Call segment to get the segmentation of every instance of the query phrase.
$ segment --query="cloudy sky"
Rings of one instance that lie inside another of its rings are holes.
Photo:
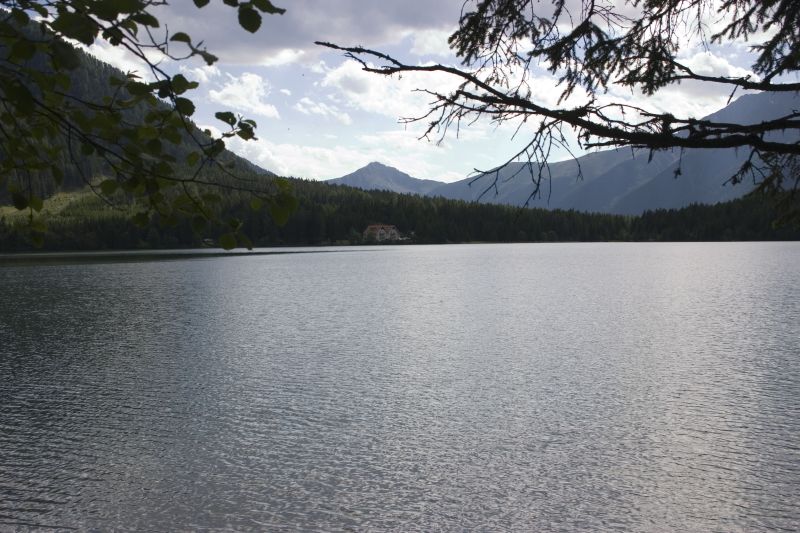
[[[235,11],[218,0],[199,10],[188,0],[176,0],[156,13],[173,33],[184,30],[221,59],[211,69],[198,62],[166,65],[175,72],[179,69],[202,85],[192,96],[198,107],[194,120],[203,127],[221,127],[213,117],[215,111],[232,110],[258,122],[257,141],[231,143],[228,147],[259,165],[281,175],[318,179],[337,178],[375,160],[398,168],[416,177],[451,182],[465,177],[476,168],[487,169],[506,160],[525,139],[524,129],[514,137],[514,127],[479,123],[439,143],[419,140],[421,126],[400,124],[399,118],[422,115],[429,99],[413,89],[424,87],[448,88],[454,83],[444,75],[409,75],[391,78],[362,72],[356,62],[313,44],[316,39],[344,45],[362,45],[389,53],[408,63],[458,63],[447,45],[447,37],[455,29],[464,0],[273,0],[288,11],[283,16],[265,16],[261,29],[252,35],[239,28]],[[702,116],[726,105],[727,89],[685,85],[662,91],[645,104],[656,110],[671,109]],[[748,63],[744,45],[709,49],[698,42],[683,51],[683,60],[702,74],[744,74]],[[125,70],[142,70],[119,50],[100,44],[92,47],[93,54]],[[534,97],[552,104],[559,94],[552,78],[542,71],[534,74]],[[625,90],[612,89],[606,97],[641,101],[640,97]],[[567,153],[558,153],[555,159],[566,159]]]

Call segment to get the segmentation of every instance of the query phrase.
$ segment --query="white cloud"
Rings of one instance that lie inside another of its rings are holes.
[[[197,40],[203,40],[209,51],[220,57],[221,62],[227,64],[268,65],[277,58],[308,61],[323,51],[313,41],[330,41],[345,45],[360,43],[368,47],[381,47],[398,44],[400,39],[412,31],[441,28],[458,22],[464,0],[410,0],[387,2],[377,2],[373,0],[338,0],[333,4],[312,0],[293,0],[281,6],[287,9],[284,15],[264,16],[260,30],[251,36],[237,24],[236,11],[220,2],[213,2],[199,10],[189,1],[175,2],[156,8],[154,12],[172,31],[186,31]],[[306,51],[305,56],[290,54],[281,56],[283,50]]]
[[[292,64],[298,62],[307,53],[303,50],[299,49],[292,49],[286,48],[278,51],[269,56],[265,57],[261,62],[261,65],[268,67],[283,66]]]
[[[204,65],[200,67],[192,68],[185,65],[181,65],[179,70],[183,73],[189,75],[191,79],[198,81],[201,83],[208,83],[211,79],[219,77],[221,73],[220,69],[216,66],[212,65]]]
[[[312,72],[316,74],[323,74],[327,73],[330,69],[327,65],[325,61],[321,60],[309,66]]]
[[[412,32],[413,44],[410,52],[418,56],[434,56],[449,57],[453,55],[448,43],[448,39],[454,30],[450,30],[431,29]]]
[[[287,89],[283,88],[285,89],[280,89],[280,91],[279,92],[287,96],[291,96],[292,94],[292,92],[288,89]]]
[[[237,139],[229,140],[228,146],[232,151],[262,167],[274,172],[279,175],[316,179],[327,179],[337,177],[348,173],[370,162],[369,155],[360,150],[344,145],[332,147],[325,147],[304,145],[289,143],[278,143],[262,138],[246,142]]]
[[[677,60],[699,75],[733,77],[744,77],[749,75],[755,77],[753,72],[730,63],[727,58],[716,55],[709,51],[702,51],[691,56]]]
[[[432,96],[416,90],[422,87],[444,93],[452,91],[458,84],[458,79],[446,73],[408,73],[401,76],[386,76],[364,72],[357,61],[347,60],[337,67],[328,71],[323,79],[322,86],[335,89],[349,107],[394,118],[419,116],[427,111]]]
[[[305,96],[295,104],[294,108],[304,114],[311,115],[316,115],[333,118],[345,125],[349,125],[352,124],[352,118],[345,112],[340,111],[336,106],[330,105],[320,102],[315,102]]]
[[[233,109],[249,112],[269,118],[280,118],[277,108],[265,100],[269,95],[269,85],[267,81],[257,74],[246,72],[238,77],[228,74],[229,81],[219,91],[209,90],[209,100]]]
[[[680,83],[675,83],[661,89],[651,96],[644,95],[639,91],[631,91],[629,87],[611,86],[609,93],[600,96],[599,100],[603,103],[619,102],[634,105],[653,113],[671,113],[677,116],[700,118],[717,111],[727,105],[732,89],[730,85],[692,80],[685,80]],[[750,75],[755,79],[751,71],[733,64],[726,57],[704,50],[678,59],[698,75],[733,77],[744,77]],[[738,90],[737,97],[750,91]]]
[[[133,72],[145,81],[154,81],[155,78],[146,63],[131,53],[125,48],[121,46],[114,46],[105,40],[99,39],[89,47],[85,47],[77,43],[80,47],[84,48],[92,55],[104,62],[108,63],[126,73]],[[162,65],[171,61],[159,53],[150,53],[147,58],[154,63],[161,61]]]
[[[349,173],[373,161],[378,161],[395,167],[415,177],[449,182],[464,178],[472,168],[468,165],[460,172],[448,164],[448,150],[419,140],[410,131],[392,130],[361,136],[356,139],[348,138],[343,139],[330,135],[318,136],[331,144],[323,142],[324,146],[289,142],[275,142],[266,138],[245,142],[235,138],[228,141],[228,147],[237,154],[259,165],[280,175],[322,180],[338,177]]]

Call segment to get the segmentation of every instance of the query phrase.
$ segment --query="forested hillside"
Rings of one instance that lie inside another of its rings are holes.
[[[280,227],[266,212],[251,210],[249,195],[237,192],[223,195],[218,208],[242,221],[242,232],[257,246],[364,244],[363,232],[367,225],[375,223],[394,224],[411,243],[603,241],[800,240],[800,229],[791,227],[772,227],[776,216],[770,202],[758,197],[751,197],[713,206],[691,206],[683,209],[650,211],[636,217],[557,210],[525,209],[378,191],[368,191],[304,180],[291,180],[299,205],[286,224]],[[134,249],[215,246],[224,228],[193,228],[191,219],[184,219],[168,224],[153,221],[143,226],[136,225],[127,211],[110,207],[91,191],[59,194],[48,200],[43,211],[48,228],[44,243],[44,250]],[[26,237],[24,217],[7,208],[0,208],[0,252],[33,250]]]
[[[75,109],[86,109],[106,114],[109,119],[119,115],[123,123],[129,126],[130,138],[120,138],[116,140],[122,148],[139,136],[150,138],[159,147],[157,152],[176,165],[180,180],[196,174],[199,179],[225,185],[239,185],[234,178],[235,174],[246,173],[251,180],[256,175],[272,175],[226,149],[215,155],[216,170],[210,170],[214,165],[204,165],[189,155],[198,150],[197,140],[208,141],[207,137],[189,121],[191,136],[187,131],[177,132],[159,126],[159,120],[165,120],[170,111],[167,101],[160,100],[154,109],[143,103],[122,109],[102,108],[112,102],[131,98],[126,83],[132,80],[124,72],[69,44],[46,33],[35,23],[14,27],[32,40],[48,41],[53,49],[65,50],[64,56],[76,64],[55,71],[49,56],[41,52],[34,53],[25,63],[26,68],[47,74],[60,81],[66,89],[65,106]],[[48,139],[60,148],[48,163],[59,170],[59,179],[53,179],[47,173],[27,170],[33,179],[24,181],[34,195],[46,198],[58,191],[74,191],[89,185],[98,185],[102,180],[114,177],[118,169],[112,168],[112,160],[101,155],[97,149],[88,151],[79,139],[62,135],[55,139]],[[0,188],[0,203],[10,203],[10,192],[4,186]],[[8,54],[8,49],[0,47],[0,60],[4,59],[3,54]],[[0,185],[7,185],[8,176],[0,176]],[[0,143],[0,157],[4,157],[5,145]],[[89,121],[90,115],[88,110],[83,116],[83,120]],[[163,113],[163,118],[154,117]],[[8,63],[3,68],[11,68]],[[195,161],[192,165],[187,160]]]

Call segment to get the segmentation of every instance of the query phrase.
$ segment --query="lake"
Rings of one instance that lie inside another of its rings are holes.
[[[191,531],[231,530],[756,531],[800,528],[800,243],[603,243],[371,247],[306,249],[301,253],[198,257],[72,256],[41,265],[0,259],[0,455],[0,530],[65,529]]]

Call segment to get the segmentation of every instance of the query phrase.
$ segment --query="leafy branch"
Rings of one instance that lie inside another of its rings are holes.
[[[229,130],[217,137],[198,130],[191,119],[196,107],[188,95],[199,85],[180,74],[171,75],[162,66],[163,60],[186,61],[196,57],[211,66],[219,59],[185,32],[170,33],[153,14],[154,8],[168,4],[163,0],[1,0],[0,5],[0,112],[0,179],[18,209],[30,209],[33,243],[41,244],[43,223],[34,221],[34,213],[41,211],[42,198],[50,187],[36,185],[49,182],[61,185],[67,163],[77,170],[84,182],[110,201],[118,189],[145,202],[135,220],[146,224],[154,215],[169,223],[179,216],[191,216],[206,222],[220,222],[208,202],[213,198],[206,188],[251,192],[263,202],[291,206],[284,198],[287,185],[278,179],[244,180],[230,168],[224,142],[234,136],[246,141],[255,139],[256,122],[229,112],[216,114]],[[105,87],[87,89],[75,85],[90,59],[70,43],[90,46],[98,40],[125,49],[144,65],[150,79],[146,82],[133,73],[121,75],[112,72]],[[243,1],[223,0],[237,11],[239,24],[248,32],[256,32],[262,24],[262,14],[281,14],[285,11],[268,0]],[[212,182],[203,176],[213,166],[229,178]],[[94,182],[97,173],[108,176],[98,187]],[[206,6],[210,0],[193,0],[198,9]],[[86,160],[94,162],[94,172],[85,172]],[[232,224],[234,236],[240,225]]]

